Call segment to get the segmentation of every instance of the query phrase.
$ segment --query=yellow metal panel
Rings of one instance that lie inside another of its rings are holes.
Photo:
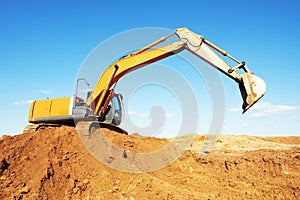
[[[35,102],[32,113],[32,119],[36,118],[49,116],[50,112],[51,105],[51,101],[50,99],[48,100],[39,100],[35,101]]]
[[[65,116],[69,114],[69,110],[70,98],[56,98],[58,99],[54,99],[50,100],[52,101],[50,112],[50,116]]]
[[[54,99],[40,100],[34,101],[31,105],[29,114],[28,118],[29,122],[33,122],[37,121],[34,119],[39,118],[47,117],[60,116],[65,116],[69,115],[69,111],[70,97],[66,97],[68,98],[58,98]]]
[[[32,122],[33,115],[33,111],[35,104],[36,101],[35,101],[31,103],[30,109],[28,117],[28,121],[31,122]]]

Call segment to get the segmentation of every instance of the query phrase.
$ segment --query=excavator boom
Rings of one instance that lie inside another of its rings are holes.
[[[117,81],[125,75],[133,71],[170,56],[178,53],[184,50],[188,50],[193,54],[205,61],[235,81],[239,84],[240,91],[242,96],[243,102],[242,108],[244,113],[260,99],[266,93],[266,84],[262,79],[254,75],[254,73],[249,71],[245,63],[246,62],[241,62],[231,56],[225,51],[221,49],[201,36],[194,33],[187,28],[179,28],[173,33],[156,41],[149,45],[131,54],[109,66],[102,75],[97,84],[91,96],[87,101],[88,106],[95,102],[94,114],[104,113],[108,105],[104,103],[111,101],[107,97],[109,92],[113,92],[110,89]],[[158,48],[149,49],[161,43],[174,34],[178,36],[179,40]],[[233,67],[229,66],[225,61],[216,54],[213,50],[214,50],[227,57],[237,62],[237,66]],[[239,69],[244,69],[245,74],[238,74]]]

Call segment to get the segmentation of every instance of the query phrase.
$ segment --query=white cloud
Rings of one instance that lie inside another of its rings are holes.
[[[289,112],[291,111],[300,110],[300,106],[282,105],[278,104],[274,104],[267,102],[259,102],[261,103],[257,103],[247,112],[252,111],[253,113],[249,116],[252,117],[263,117],[277,115]],[[234,107],[229,109],[229,112],[242,112],[242,109],[239,107]]]
[[[256,111],[250,116],[253,117],[261,117],[277,115],[285,113],[292,111],[299,110],[300,108],[300,106],[282,105],[279,104],[275,105],[268,102],[261,102],[263,103],[259,103],[253,106],[252,110]]]
[[[147,117],[148,115],[148,113],[138,113],[136,114],[140,117]]]
[[[33,102],[35,100],[23,100],[19,101],[13,102],[14,105],[20,105],[29,104]]]
[[[248,123],[244,122],[243,121],[242,126],[247,127],[248,125]]]
[[[229,111],[230,112],[242,112],[242,108],[240,107],[232,107],[234,108],[230,108]]]
[[[174,114],[170,113],[166,113],[166,117],[169,118],[175,117],[174,116]]]
[[[40,92],[43,94],[50,94],[53,93],[49,90],[45,90],[41,89]]]
[[[128,115],[135,115],[136,113],[132,111],[128,111]]]

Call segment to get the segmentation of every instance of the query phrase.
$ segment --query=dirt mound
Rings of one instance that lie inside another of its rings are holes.
[[[197,151],[203,142],[204,136],[196,136],[192,145],[176,161],[160,170],[148,173],[131,173],[123,172],[107,167],[92,156],[83,145],[76,131],[72,128],[63,126],[59,128],[47,128],[34,132],[30,132],[11,137],[4,135],[0,141],[0,199],[259,199],[300,199],[300,137],[284,137],[271,139],[245,136],[221,136],[214,150],[204,158],[200,159]],[[111,131],[103,130],[109,139],[119,147],[134,152],[150,152],[158,149],[169,143],[170,139],[160,139],[156,138],[121,135]]]

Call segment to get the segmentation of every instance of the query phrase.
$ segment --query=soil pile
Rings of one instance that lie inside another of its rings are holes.
[[[199,158],[197,153],[203,142],[204,137],[196,135],[191,146],[173,163],[157,171],[144,173],[131,173],[115,170],[100,162],[88,152],[74,128],[64,126],[56,128],[47,128],[14,136],[3,136],[0,141],[0,199],[132,199],[263,199],[300,199],[300,137],[265,137],[235,136],[225,135],[220,137],[213,151],[203,158]],[[104,129],[105,135],[117,146],[127,151],[144,153],[154,151],[161,148],[169,143],[170,139],[143,137],[137,134],[126,136]]]

